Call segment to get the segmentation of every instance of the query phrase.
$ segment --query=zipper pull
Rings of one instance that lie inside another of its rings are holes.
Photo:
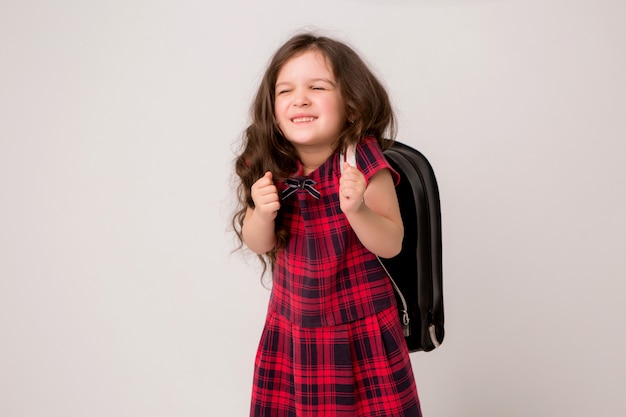
[[[402,311],[402,317],[401,317],[403,332],[404,337],[407,337],[411,335],[411,332],[409,324],[410,321],[409,316],[407,311],[403,310]]]

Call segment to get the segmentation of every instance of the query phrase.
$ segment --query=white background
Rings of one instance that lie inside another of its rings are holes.
[[[440,350],[411,354],[425,417],[618,416],[626,414],[626,282],[626,29],[624,0],[320,0],[313,2],[275,0],[236,2],[189,0],[0,0],[0,415],[4,417],[77,417],[246,416],[248,411],[253,361],[269,295],[260,283],[256,258],[233,250],[236,241],[228,229],[234,197],[232,173],[233,152],[248,121],[249,104],[272,52],[301,28],[313,28],[354,45],[388,87],[400,119],[399,139],[420,149],[432,162],[439,180],[443,210],[446,338]]]

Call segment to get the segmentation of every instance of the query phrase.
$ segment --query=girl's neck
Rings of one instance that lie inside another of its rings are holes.
[[[315,149],[299,149],[298,153],[302,166],[304,175],[308,175],[314,171],[327,161],[329,157],[333,154],[334,150],[331,146],[327,148]]]

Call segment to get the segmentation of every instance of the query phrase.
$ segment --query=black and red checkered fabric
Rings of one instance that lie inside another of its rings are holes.
[[[259,417],[417,417],[422,415],[408,353],[395,306],[381,312],[349,323],[334,326],[306,328],[295,325],[275,312],[269,312],[255,362],[255,375],[250,416]]]
[[[408,353],[397,314],[392,286],[376,257],[361,244],[340,208],[338,194],[341,162],[338,151],[308,176],[321,196],[317,199],[303,187],[281,202],[280,219],[289,227],[290,237],[286,246],[278,252],[274,272],[268,315],[255,363],[251,417],[371,416],[416,417],[421,415],[418,397]],[[368,182],[379,169],[389,169],[397,183],[399,176],[389,165],[375,139],[365,137],[356,148],[357,165]],[[288,185],[278,184],[281,191]]]
[[[273,286],[269,309],[278,312],[292,322],[305,327],[328,326],[347,322],[371,315],[392,305],[395,301],[391,284],[375,255],[362,245],[340,208],[339,197],[340,157],[338,151],[308,177],[316,183],[315,187],[321,195],[317,200],[302,188],[282,202],[279,214],[281,221],[288,225],[290,236],[286,247],[278,252],[273,275]],[[400,177],[388,164],[375,138],[364,138],[356,149],[357,164],[367,181],[379,170],[385,168],[390,169],[396,181]],[[278,183],[279,189],[287,188],[284,184]]]

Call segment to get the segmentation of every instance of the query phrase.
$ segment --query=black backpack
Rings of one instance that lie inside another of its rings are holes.
[[[431,351],[442,343],[444,336],[444,322],[442,276],[442,251],[440,202],[437,182],[431,165],[423,154],[409,146],[398,142],[394,143],[383,152],[390,165],[400,174],[400,182],[396,189],[405,231],[401,252],[395,257],[388,259],[378,258],[390,277],[395,290],[399,314],[409,352],[422,351]],[[348,162],[355,166],[354,149],[348,149],[347,156]]]
[[[444,336],[444,320],[442,274],[442,243],[440,203],[438,185],[431,165],[423,154],[407,145],[395,142],[383,152],[387,160],[401,176],[400,182],[396,189],[405,230],[401,253],[393,258],[380,260],[394,283],[400,316],[409,351],[431,351],[442,343]]]

